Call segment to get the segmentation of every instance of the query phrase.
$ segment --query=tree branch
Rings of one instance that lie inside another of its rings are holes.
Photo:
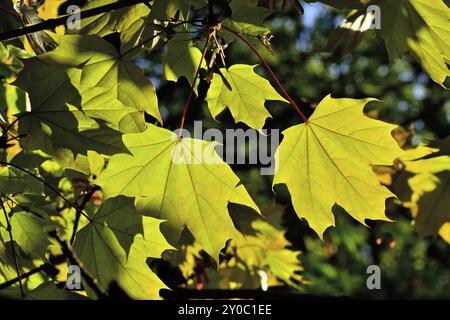
[[[31,172],[19,166],[9,162],[0,161],[0,166],[9,166],[17,169],[25,173],[44,184],[46,186],[64,200],[69,206],[73,208],[87,219],[89,220],[87,221],[92,221],[92,219],[82,210],[75,204],[74,204],[67,199],[64,195],[55,188],[49,184],[44,180]]]
[[[60,245],[62,249],[63,253],[68,259],[70,263],[78,265],[80,269],[81,275],[86,282],[88,286],[92,289],[99,299],[105,299],[107,296],[100,287],[97,279],[92,277],[86,272],[76,256],[76,255],[64,240],[63,240],[58,236],[56,231],[49,234],[54,238],[55,238]]]
[[[72,15],[66,15],[61,17],[47,20],[43,22],[18,29],[16,29],[0,33],[0,41],[8,40],[36,32],[46,30],[52,29],[58,26],[66,24],[67,20]],[[94,16],[111,11],[142,3],[148,3],[149,0],[120,0],[113,3],[83,11],[80,14],[81,19],[83,19]]]
[[[23,288],[21,271],[18,262],[15,247],[15,245],[12,233],[12,227],[5,207],[2,201],[7,199],[5,198],[0,198],[0,202],[5,218],[7,225],[7,230],[9,234],[12,249],[14,264],[16,271],[20,289],[21,295],[23,299],[25,296],[24,288]]]
[[[20,279],[26,279],[31,276],[35,274],[40,272],[44,272],[45,273],[51,277],[55,277],[58,272],[58,271],[54,266],[54,265],[59,264],[68,259],[65,255],[59,255],[51,259],[51,262],[46,263],[41,265],[40,266],[25,273],[19,278],[20,277],[17,277],[0,284],[0,291],[5,289],[13,285],[18,282],[19,282]]]

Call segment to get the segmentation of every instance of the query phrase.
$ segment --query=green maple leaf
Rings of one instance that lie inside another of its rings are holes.
[[[230,6],[232,13],[231,18],[224,19],[223,24],[227,27],[244,34],[253,35],[260,35],[269,33],[270,31],[264,24],[264,20],[271,14],[272,10],[262,7],[258,7],[254,1],[231,1]]]
[[[446,4],[441,0],[390,0],[380,4],[382,15],[382,27],[380,31],[380,36],[384,39],[389,55],[391,59],[400,58],[405,52],[409,51],[421,65],[426,73],[436,82],[442,85],[448,76],[450,76],[450,71],[447,65],[450,61],[450,10]]]
[[[123,58],[117,50],[108,42],[96,35],[81,36],[77,35],[52,35],[58,43],[57,49],[24,61],[24,71],[27,77],[36,81],[42,81],[42,72],[49,73],[56,69],[69,70],[76,68],[81,69],[81,75],[68,72],[68,81],[79,90],[77,86],[90,87],[101,87],[109,90],[109,96],[120,101],[125,106],[132,107],[141,112],[145,111],[162,123],[162,120],[158,109],[155,89],[152,83],[145,76],[142,70],[132,63]]]
[[[285,231],[279,225],[285,208],[275,203],[269,203],[262,208],[263,216],[249,213],[245,207],[233,207],[234,218],[239,229],[244,234],[233,241],[237,255],[247,267],[250,267],[257,271],[267,269],[275,276],[292,286],[298,286],[293,280],[301,282],[302,278],[298,273],[303,270],[298,257],[301,252],[288,249],[292,244],[284,237]]]
[[[121,102],[110,95],[110,90],[102,87],[86,87],[80,84],[82,69],[72,68],[64,70],[42,68],[43,64],[38,61],[29,61],[25,69],[19,76],[15,84],[29,92],[31,110],[23,114],[19,124],[21,134],[27,134],[22,143],[30,149],[42,149],[52,154],[56,153],[49,150],[51,145],[68,148],[75,153],[85,154],[89,149],[108,154],[126,151],[121,141],[121,130],[139,131],[144,125],[143,114],[132,107],[125,106]],[[39,81],[34,78],[36,70],[48,70],[47,77]]]
[[[10,220],[11,228],[14,241],[23,251],[23,252],[36,258],[43,258],[46,251],[50,243],[47,233],[56,227],[56,223],[27,212],[19,210],[14,210]],[[3,239],[9,239],[9,235],[6,230],[0,228]],[[0,224],[5,226],[7,225],[2,212],[0,220]]]
[[[125,52],[131,49],[139,43],[142,39],[143,34],[146,32],[146,18],[150,12],[149,7],[142,3],[111,11],[102,13],[102,14],[80,20],[81,28],[77,29],[69,30],[69,33],[74,34],[95,34],[102,37],[115,32],[120,32],[120,42],[121,52]],[[116,0],[89,0],[82,8],[82,10],[86,10],[117,2]]]
[[[157,1],[153,1],[152,8],[150,15],[150,19],[165,20],[169,20],[174,18],[178,18],[180,20],[187,19],[189,11],[191,6],[195,9],[201,8],[207,4],[207,0],[161,0]]]
[[[13,194],[17,193],[28,194],[42,194],[44,191],[43,183],[24,171],[12,166],[8,166],[0,166],[0,192],[6,194]],[[10,163],[23,169],[37,176],[40,176],[38,168],[46,159],[35,154],[22,152],[9,159],[8,155],[4,155],[5,158],[0,160]]]
[[[207,252],[216,259],[226,240],[235,236],[236,231],[228,212],[227,207],[229,202],[241,204],[259,211],[244,187],[228,165],[223,162],[214,150],[215,143],[186,138],[180,139],[172,132],[149,124],[147,131],[137,134],[128,134],[124,136],[124,142],[132,155],[123,154],[115,155],[110,159],[108,166],[100,175],[95,183],[101,186],[107,196],[112,197],[120,194],[132,197],[140,197],[137,202],[138,210],[143,213],[167,220],[163,225],[166,229],[171,242],[177,243],[185,225]]]
[[[102,289],[107,290],[111,281],[116,281],[121,288],[125,290],[130,297],[137,299],[159,299],[159,290],[166,287],[162,282],[150,269],[146,262],[147,257],[160,258],[163,251],[173,249],[164,238],[160,231],[160,220],[138,214],[135,209],[133,198],[118,197],[105,201],[94,216],[92,221],[82,228],[77,234],[74,245],[74,249],[84,268],[91,276],[98,280]]]
[[[414,149],[407,150],[404,155],[400,158],[404,163],[406,172],[415,174],[407,180],[408,185],[411,190],[411,194],[404,198],[405,206],[410,207],[414,217],[416,229],[423,236],[442,234],[441,229],[446,223],[450,223],[450,212],[449,208],[450,190],[450,158],[449,154],[450,138],[431,143],[430,147],[420,146]]]
[[[275,100],[288,102],[278,94],[268,81],[254,72],[255,66],[238,64],[231,66],[228,70],[222,67],[221,72],[231,88],[227,86],[222,78],[219,74],[214,74],[206,99],[211,113],[215,119],[227,106],[230,110],[232,115],[236,122],[243,122],[253,128],[260,130],[264,125],[265,121],[270,115],[264,105],[266,100]]]
[[[19,193],[17,192],[26,193],[32,193],[39,194],[43,192],[43,187],[42,183],[30,176],[15,168],[10,167],[6,166],[0,166],[0,188],[1,192],[8,194]],[[34,174],[38,174],[35,171]]]
[[[322,237],[325,230],[330,226],[334,226],[332,207],[336,204],[342,207],[353,217],[361,223],[366,219],[388,220],[384,213],[386,199],[394,196],[391,192],[380,184],[371,168],[372,165],[392,165],[394,161],[402,152],[390,133],[396,126],[365,117],[362,112],[365,104],[372,99],[333,99],[328,95],[318,106],[308,122],[289,128],[283,132],[284,138],[277,151],[276,156],[279,160],[278,171],[275,175],[273,184],[286,184],[291,196],[295,211],[300,218],[305,218],[311,227]]]
[[[417,203],[417,211],[414,212],[415,216],[415,225],[419,233],[424,236],[440,234],[440,230],[445,224],[450,222],[450,212],[449,208],[450,204],[449,200],[450,194],[450,166],[448,166],[446,171],[441,172],[431,175],[424,174],[415,176],[415,179],[411,178],[409,183],[415,192],[418,181],[428,185],[432,185],[431,189],[424,190],[424,193],[420,195],[420,197]],[[421,180],[425,178],[425,181]]]
[[[202,52],[194,46],[192,42],[188,36],[182,34],[178,34],[168,43],[166,52],[163,58],[163,70],[165,79],[169,81],[176,81],[181,77],[185,77],[191,86],[193,85],[195,75],[202,56]],[[193,89],[197,92],[197,87],[201,79],[197,79]],[[206,61],[203,59],[201,67],[206,68]]]
[[[89,122],[89,119],[100,119],[105,121],[113,127],[119,128],[119,125],[123,118],[133,113],[139,113],[135,108],[126,106],[117,99],[111,96],[111,92],[109,88],[101,87],[90,87],[81,85],[80,81],[82,74],[82,69],[72,68],[64,70],[46,70],[50,72],[44,79],[36,80],[28,73],[29,69],[40,69],[39,63],[37,64],[31,63],[26,70],[20,74],[14,84],[18,86],[29,93],[31,108],[29,114],[33,116],[58,120],[57,117],[69,119],[75,116],[80,123]],[[139,123],[137,126],[144,125]]]

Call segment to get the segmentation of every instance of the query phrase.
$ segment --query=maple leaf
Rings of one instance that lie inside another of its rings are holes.
[[[120,33],[120,47],[122,53],[132,49],[135,46],[142,40],[142,36],[146,30],[145,18],[150,12],[150,8],[143,4],[137,4],[116,10],[110,11],[91,17],[85,18],[80,20],[81,28],[77,29],[68,30],[68,33],[73,34],[95,34],[102,37],[115,32]],[[117,2],[114,0],[91,0],[82,6],[82,10],[86,10]]]
[[[281,221],[285,207],[273,202],[269,202],[262,207],[262,212],[263,216],[248,212],[247,207],[235,206],[232,209],[234,220],[242,235],[233,240],[232,245],[234,245],[232,251],[248,266],[256,270],[262,270],[267,269],[272,274],[286,283],[294,287],[298,286],[298,282],[303,281],[300,273],[303,269],[298,257],[302,252],[288,249],[292,244],[285,237],[285,231],[281,226]]]
[[[216,259],[226,240],[235,236],[237,232],[228,213],[227,206],[229,202],[237,203],[250,207],[259,212],[258,208],[250,197],[245,188],[231,169],[216,153],[214,149],[216,143],[186,138],[178,138],[176,134],[168,130],[149,125],[146,131],[142,133],[124,135],[123,139],[126,146],[132,154],[119,154],[111,157],[108,166],[100,175],[96,183],[102,187],[106,196],[111,197],[121,194],[132,197],[142,197],[136,200],[139,212],[169,221],[162,225],[169,230],[169,241],[177,242],[185,225],[207,252]]]
[[[160,220],[150,217],[146,217],[136,213],[133,198],[117,197],[105,201],[94,216],[92,220],[78,232],[74,245],[74,249],[87,272],[99,281],[100,286],[106,291],[113,280],[133,298],[138,299],[159,299],[159,290],[166,287],[158,277],[151,271],[146,262],[148,257],[159,258],[163,251],[173,249],[164,238],[160,231]]]
[[[201,60],[203,61],[201,67],[206,68],[206,61],[200,57],[202,57],[202,52],[194,46],[192,42],[188,36],[182,34],[178,34],[172,39],[171,39],[167,46],[167,50],[163,58],[163,70],[165,79],[169,81],[176,81],[181,77],[185,77],[188,81],[190,85],[194,87],[194,90],[197,94],[197,89],[200,79],[196,80],[195,84],[193,83],[196,72]]]
[[[272,11],[269,9],[263,7],[259,7],[255,1],[236,1],[230,3],[230,7],[232,12],[231,18],[224,19],[223,24],[231,29],[241,33],[253,35],[257,35],[266,34],[270,32],[268,28],[264,26],[264,21],[267,17]]]
[[[416,148],[407,150],[400,158],[403,162],[405,166],[405,172],[409,174],[407,185],[412,190],[403,197],[404,202],[404,206],[410,208],[415,221],[415,225],[420,235],[425,236],[441,234],[444,239],[446,239],[446,224],[450,223],[449,197],[450,189],[450,156],[448,155],[450,143],[450,138],[434,142],[427,146],[420,146]],[[411,177],[411,173],[415,174]]]
[[[283,132],[284,138],[277,151],[276,156],[279,161],[273,184],[285,183],[291,195],[294,208],[298,216],[306,219],[311,227],[322,237],[326,229],[335,224],[332,207],[336,204],[343,208],[358,221],[364,224],[365,219],[389,220],[385,215],[385,202],[387,198],[395,196],[389,190],[379,184],[378,180],[371,167],[373,165],[391,165],[402,151],[390,133],[396,126],[366,117],[362,112],[365,104],[375,99],[334,99],[328,96],[323,99],[307,122],[290,128]]]
[[[446,4],[441,0],[391,0],[380,3],[380,8],[383,13],[382,27],[380,31],[380,36],[384,39],[390,58],[400,58],[405,52],[409,51],[416,58],[423,68],[426,73],[436,82],[442,85],[448,76],[450,76],[450,71],[447,65],[450,60],[450,10]]]
[[[42,80],[42,74],[52,73],[56,69],[68,71],[68,77],[63,81],[70,82],[77,89],[81,86],[86,87],[100,87],[109,90],[109,96],[120,101],[123,105],[134,108],[138,111],[144,111],[155,117],[158,121],[162,122],[161,116],[158,110],[156,92],[153,85],[140,68],[123,58],[117,50],[107,41],[96,35],[81,36],[77,35],[51,35],[58,42],[58,48],[50,52],[28,59],[24,61],[24,75],[35,81]],[[81,68],[81,75],[69,73],[72,68]]]
[[[236,122],[243,122],[253,128],[260,130],[264,125],[265,121],[270,115],[264,105],[266,100],[275,100],[288,102],[278,94],[268,81],[254,72],[255,66],[238,64],[231,66],[228,70],[222,67],[221,73],[231,87],[230,89],[224,82],[221,75],[215,73],[206,98],[211,115],[215,118],[227,107],[230,109],[232,115]]]

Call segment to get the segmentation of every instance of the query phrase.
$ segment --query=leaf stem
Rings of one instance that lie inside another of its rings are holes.
[[[59,197],[65,201],[69,206],[73,208],[82,215],[89,221],[92,222],[92,219],[85,213],[75,204],[74,204],[70,201],[60,192],[55,188],[49,184],[44,180],[36,175],[24,169],[19,166],[9,162],[6,162],[0,161],[0,166],[9,166],[17,169],[25,173],[44,184],[46,186],[51,190],[56,193]]]
[[[13,256],[14,263],[17,276],[22,299],[25,297],[25,294],[22,281],[21,272],[18,262],[17,257],[12,231],[12,227],[9,219],[8,214],[4,205],[3,202],[7,198],[0,198],[0,201],[3,212],[6,220],[7,228],[8,233],[10,238]]]
[[[259,59],[264,67],[285,97],[300,116],[305,123],[309,120],[305,115],[300,109],[284,88],[275,74],[267,62],[259,53],[253,45],[241,34],[227,27],[222,25],[221,28],[235,35],[250,48]]]
[[[54,266],[55,265],[59,264],[67,260],[67,257],[64,255],[57,255],[59,256],[51,257],[51,262],[45,263],[34,269],[22,274],[21,279],[26,279],[35,274],[40,272],[44,272],[52,278],[59,272]],[[17,278],[12,279],[0,284],[0,290],[3,290],[13,285],[17,282],[19,282],[19,277],[15,277]]]
[[[100,190],[100,187],[96,186],[95,186],[88,188],[79,207],[80,210],[77,211],[75,219],[72,233],[70,241],[70,244],[73,245],[77,231],[78,231],[79,222],[81,217],[81,213],[89,202],[96,191]]]
[[[169,30],[173,30],[172,29],[184,24],[191,23],[193,22],[191,21],[180,21],[168,27],[164,27],[161,25],[154,24],[155,28],[156,26],[163,29],[150,37],[142,41],[136,45],[131,48],[120,54],[120,57],[123,57],[127,55],[134,50],[135,50],[151,41],[157,37],[165,33]]]
[[[183,108],[183,112],[181,117],[179,129],[179,136],[180,138],[184,127],[186,115],[194,92],[195,85],[199,75],[202,64],[205,58],[209,43],[213,33],[211,32],[208,37],[206,41],[205,45],[203,49],[201,58],[194,77],[193,82],[191,86],[190,91],[188,95]]]

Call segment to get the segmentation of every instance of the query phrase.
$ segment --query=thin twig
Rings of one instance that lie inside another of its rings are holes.
[[[37,180],[41,182],[51,190],[54,192],[62,199],[71,207],[73,208],[87,219],[92,222],[92,219],[85,213],[75,204],[70,201],[60,192],[55,188],[46,182],[46,181],[29,171],[20,167],[20,166],[13,164],[14,163],[0,161],[0,166],[9,166],[17,169],[27,174]]]
[[[259,53],[253,45],[241,34],[227,27],[222,25],[221,28],[235,35],[249,47],[260,60],[264,67],[285,97],[300,116],[305,123],[309,120],[307,118],[287,92],[284,88],[275,74],[272,70],[267,62]]]
[[[168,27],[164,27],[159,25],[154,25],[160,27],[163,29],[163,30],[144,40],[139,43],[133,47],[129,49],[123,53],[121,53],[121,57],[123,57],[127,55],[134,50],[135,50],[143,46],[157,37],[167,32],[167,31],[187,23],[191,23],[191,21],[181,21]]]
[[[58,272],[58,270],[53,266],[59,264],[67,260],[67,257],[64,255],[59,255],[54,257],[53,257],[51,262],[48,262],[41,265],[40,266],[25,273],[23,273],[21,277],[17,277],[0,284],[0,291],[5,289],[13,285],[18,282],[19,282],[20,278],[22,279],[26,279],[35,274],[41,272],[43,272],[48,275],[52,277],[54,277]]]
[[[22,299],[25,297],[25,294],[22,281],[21,275],[21,271],[18,263],[16,250],[15,249],[15,245],[13,236],[12,231],[12,227],[5,207],[2,201],[7,199],[0,198],[0,201],[2,209],[3,210],[7,225],[7,231],[8,231],[11,243],[12,250],[14,263],[17,276]]]
[[[184,105],[180,123],[179,136],[180,138],[183,131],[185,120],[187,113],[193,94],[196,82],[199,75],[200,71],[203,61],[205,58],[209,43],[213,33],[210,33],[206,41],[199,64],[196,71],[188,96]]]
[[[89,202],[96,191],[100,190],[100,187],[96,186],[92,186],[94,187],[90,187],[88,191],[87,190],[83,198],[82,202],[79,207],[80,210],[76,212],[76,216],[75,219],[72,233],[70,241],[70,244],[73,245],[77,231],[78,231],[79,222],[81,217],[81,213]]]
[[[107,296],[100,287],[98,280],[90,276],[84,269],[82,263],[78,259],[76,255],[64,240],[61,239],[57,234],[57,232],[54,232],[50,235],[55,238],[60,245],[64,254],[72,264],[77,264],[80,269],[81,275],[86,282],[88,286],[92,289],[99,299],[105,299]]]

